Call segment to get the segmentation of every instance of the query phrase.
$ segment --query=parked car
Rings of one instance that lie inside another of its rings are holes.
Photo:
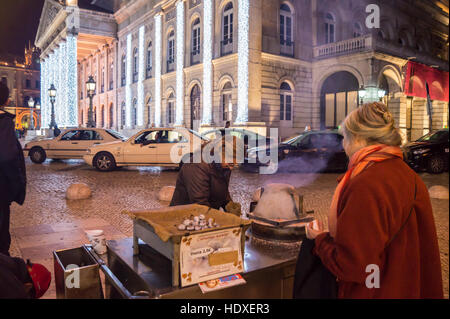
[[[182,159],[196,151],[202,144],[208,140],[192,130],[173,128],[151,128],[140,131],[125,141],[117,141],[105,144],[95,145],[88,149],[83,158],[87,164],[91,165],[100,171],[111,171],[118,167],[127,166],[158,166],[179,167]],[[177,158],[173,159],[170,154],[176,148],[174,153]]]
[[[346,171],[348,164],[348,158],[343,148],[342,144],[343,136],[339,133],[335,131],[308,131],[301,134],[285,140],[274,148],[277,153],[278,161],[278,171],[322,172],[325,171]],[[261,161],[260,159],[262,155],[269,155],[270,151],[269,147],[252,148],[248,152],[248,159],[240,166],[246,170],[254,171],[263,165],[268,166],[274,163]]]
[[[115,141],[120,141],[126,139],[123,135],[113,130],[96,128],[75,128],[66,130],[57,137],[34,140],[28,143],[24,147],[24,155],[25,157],[29,156],[32,162],[39,164],[43,162],[48,158],[55,159],[81,159],[85,154],[87,149],[93,145]]]
[[[414,142],[406,144],[403,148],[404,152],[404,158],[410,167],[417,171],[425,170],[433,174],[439,174],[448,169],[449,165],[449,130],[446,128],[425,135]]]
[[[272,140],[272,139],[263,135],[249,130],[238,128],[229,128],[225,129],[216,129],[207,131],[201,134],[209,140],[213,140],[227,134],[234,136],[242,141],[244,145],[244,156],[247,157],[247,152],[249,148],[265,146],[269,146]],[[279,141],[273,141],[273,143],[277,143]]]

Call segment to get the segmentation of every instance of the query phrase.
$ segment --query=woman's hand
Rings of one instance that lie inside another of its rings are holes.
[[[306,237],[311,240],[314,239],[320,234],[325,232],[324,230],[322,221],[318,220],[314,220],[306,225],[305,230],[306,228]]]

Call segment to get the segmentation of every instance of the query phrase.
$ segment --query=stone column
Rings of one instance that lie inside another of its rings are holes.
[[[204,1],[203,6],[204,6],[203,13],[203,93],[203,109],[202,124],[207,125],[211,124],[212,120],[212,110],[213,88],[213,67],[212,62],[213,40],[214,20],[214,16],[213,1]]]
[[[154,94],[155,98],[155,126],[158,127],[161,125],[161,62],[162,64],[161,57],[162,53],[161,50],[162,38],[161,40],[162,32],[162,18],[161,14],[157,14],[154,18],[155,22],[155,82],[154,80],[155,86],[155,90]]]
[[[427,112],[427,108],[426,104],[427,100],[423,98],[414,97],[412,104],[412,109],[411,114],[412,118],[411,139],[413,141],[426,134],[429,132],[429,118]]]
[[[249,21],[250,17],[250,0],[238,0],[238,100],[237,111],[236,124],[243,124],[249,121],[248,113],[249,105],[249,90],[250,48],[249,41],[250,25]],[[259,17],[255,17],[256,23]]]
[[[130,32],[127,36],[126,57],[126,78],[125,97],[126,109],[125,120],[126,128],[131,128],[131,108],[132,108],[131,104],[132,94],[131,90],[132,76],[132,35]]]
[[[250,0],[249,15],[251,18],[251,24],[249,20],[248,21],[249,34],[248,39],[249,52],[248,67],[248,86],[247,121],[252,122],[261,122],[262,89],[262,69],[261,65],[262,37],[262,0]],[[240,30],[238,30],[238,31],[240,35]],[[242,112],[246,112],[243,109]]]
[[[144,121],[143,117],[144,113],[144,85],[143,81],[145,80],[145,50],[144,46],[145,38],[145,27],[144,25],[139,28],[139,45],[138,60],[139,58],[138,65],[138,84],[137,91],[138,89],[137,106],[137,124],[138,128],[144,128]]]
[[[183,125],[184,99],[184,68],[185,46],[185,32],[184,28],[185,22],[185,18],[184,1],[179,1],[176,5],[176,101],[175,124],[177,126]]]
[[[397,92],[391,97],[387,99],[387,105],[394,118],[396,125],[399,129],[401,133],[402,137],[404,143],[407,142],[406,116],[407,104],[407,98],[402,92]]]

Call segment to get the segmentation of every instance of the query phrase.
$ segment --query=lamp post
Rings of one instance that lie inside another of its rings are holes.
[[[56,89],[54,86],[54,84],[51,84],[51,86],[48,91],[50,100],[52,106],[51,111],[51,116],[50,129],[52,129],[56,127],[55,117],[54,106],[55,101],[56,97]]]
[[[40,109],[40,105],[39,100],[36,104],[36,106],[35,106],[37,111],[41,110]],[[41,121],[38,121],[37,125],[36,123],[36,127],[40,127],[39,122]],[[37,114],[38,119],[39,117],[40,113],[39,115]]]
[[[366,90],[362,84],[359,89],[358,94],[360,98],[360,104],[361,106],[364,102],[364,98],[366,94]]]
[[[30,99],[28,101],[28,105],[31,110],[30,111],[30,125],[32,130],[34,130],[35,126],[34,125],[34,119],[33,115],[34,111],[33,108],[34,110],[34,103],[35,103],[32,97],[30,97]]]
[[[90,100],[90,103],[88,113],[88,120],[87,127],[95,127],[95,124],[93,120],[93,98],[95,94],[96,83],[93,77],[91,76],[89,76],[87,83],[86,81],[87,94]]]
[[[378,89],[377,93],[378,95],[379,100],[382,101],[382,100],[385,96],[386,95],[386,91],[382,89]]]

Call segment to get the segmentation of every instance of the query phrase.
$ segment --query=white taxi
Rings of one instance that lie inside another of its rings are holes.
[[[110,171],[122,166],[157,166],[178,167],[182,159],[200,148],[202,144],[210,140],[193,131],[183,128],[150,128],[141,131],[125,141],[119,141],[92,146],[83,157],[86,163],[101,171]]]
[[[57,137],[38,140],[27,143],[23,149],[25,157],[29,156],[32,162],[39,164],[43,162],[48,158],[55,159],[81,159],[86,152],[91,146],[116,141],[121,141],[127,139],[122,135],[114,130],[95,128],[75,128],[66,130]]]

